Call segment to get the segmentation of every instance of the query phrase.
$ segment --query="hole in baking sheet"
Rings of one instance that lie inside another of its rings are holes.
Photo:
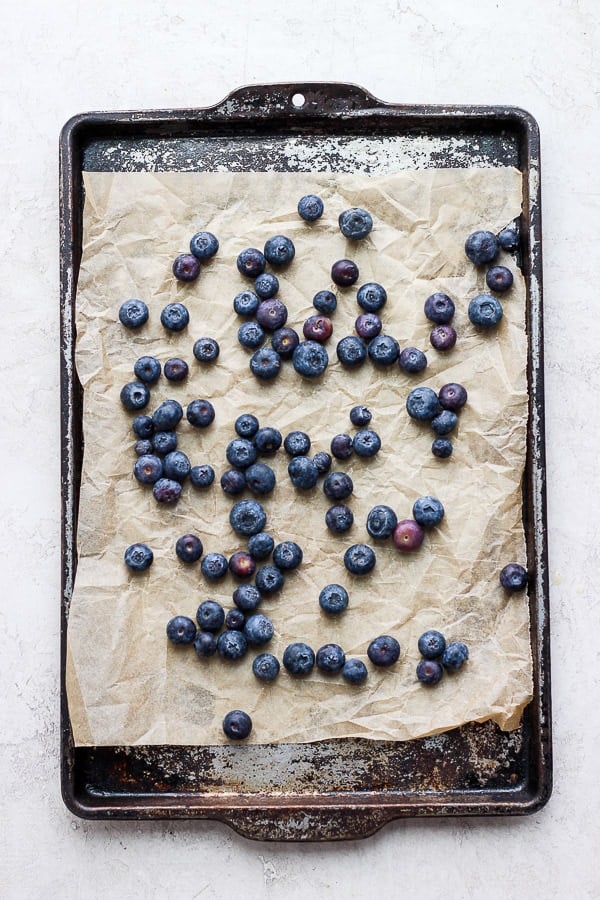
[[[295,108],[300,108],[305,105],[306,99],[304,95],[300,93],[297,93],[292,96],[291,101]]]

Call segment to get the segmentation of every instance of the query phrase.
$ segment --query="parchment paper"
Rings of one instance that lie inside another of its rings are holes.
[[[67,689],[76,745],[223,743],[222,718],[230,708],[245,708],[255,723],[250,740],[257,743],[309,741],[337,737],[404,740],[444,731],[469,721],[495,720],[503,730],[515,728],[532,693],[527,597],[504,594],[497,577],[504,563],[526,559],[521,516],[521,484],[525,455],[527,405],[524,283],[511,257],[502,255],[516,277],[513,289],[503,298],[504,317],[498,329],[481,334],[468,322],[467,301],[484,288],[484,272],[468,262],[463,251],[465,236],[480,226],[496,231],[521,212],[521,175],[516,169],[412,171],[388,176],[276,173],[86,174],[83,254],[77,294],[77,371],[83,386],[85,447],[78,529],[78,564],[68,626]],[[194,617],[199,602],[212,597],[231,609],[235,578],[206,583],[197,564],[188,567],[175,557],[175,539],[188,531],[200,535],[206,552],[232,553],[246,545],[230,528],[227,515],[235,499],[223,494],[217,480],[228,466],[224,454],[238,413],[248,410],[283,433],[300,428],[312,436],[312,452],[328,448],[333,434],[353,431],[348,411],[357,402],[368,404],[383,445],[377,458],[333,463],[354,478],[352,531],[332,536],[323,520],[329,504],[320,486],[306,494],[291,487],[283,448],[273,460],[277,489],[263,501],[274,540],[296,540],[305,551],[302,566],[287,577],[283,592],[261,603],[277,629],[273,641],[236,663],[198,658],[192,648],[171,646],[164,633],[167,620],[178,613]],[[300,332],[316,290],[331,288],[330,269],[334,260],[348,256],[357,262],[361,276],[355,288],[339,289],[326,374],[316,381],[302,379],[287,362],[274,383],[259,383],[248,370],[249,354],[237,342],[238,317],[231,306],[235,293],[252,285],[236,272],[237,253],[278,233],[290,235],[297,249],[293,264],[277,273],[290,324]],[[181,355],[190,363],[190,377],[181,385],[159,380],[147,411],[169,396],[185,405],[197,396],[212,400],[217,420],[205,431],[180,423],[179,444],[194,464],[210,461],[218,475],[206,492],[187,484],[176,508],[162,506],[134,478],[132,417],[119,403],[120,388],[133,377],[133,361],[147,352],[162,360]],[[337,341],[354,330],[357,286],[372,279],[386,285],[389,299],[382,312],[383,331],[427,352],[428,368],[416,377],[366,364],[357,372],[342,368],[334,352]],[[317,648],[332,640],[369,664],[369,680],[359,688],[317,670],[302,680],[284,672],[271,685],[258,682],[251,673],[252,658],[264,648],[281,657],[285,645],[299,639]],[[438,389],[449,380],[464,384],[470,396],[453,438],[454,455],[443,461],[431,455],[432,430],[410,419],[404,407],[409,390],[421,383]],[[378,502],[393,506],[399,518],[409,518],[415,498],[428,494],[439,497],[447,511],[441,526],[429,531],[419,552],[401,555],[390,543],[370,540],[365,525],[369,509]],[[429,627],[468,644],[471,658],[463,668],[431,689],[416,682],[417,639]],[[432,350],[422,304],[437,289],[455,299],[458,344],[448,353]],[[171,273],[172,258],[188,249],[190,236],[206,228],[218,236],[221,250],[190,286],[177,283]],[[338,231],[337,214],[354,204],[369,208],[376,224],[367,241],[349,242]],[[400,661],[389,669],[375,669],[366,658],[367,644],[379,634],[394,634],[402,646]],[[375,570],[367,577],[350,576],[343,567],[343,551],[354,542],[372,543],[378,556]],[[350,608],[337,619],[320,612],[318,591],[330,581],[347,586]],[[120,304],[131,296],[148,302],[150,321],[136,333],[117,322]],[[148,543],[156,555],[152,567],[143,575],[130,574],[122,561],[125,548],[137,540]],[[192,321],[184,333],[168,334],[159,323],[162,307],[175,299],[187,304]],[[295,212],[299,197],[311,191],[324,197],[325,216],[309,226]],[[196,363],[191,352],[195,338],[215,336],[222,350],[212,367]]]

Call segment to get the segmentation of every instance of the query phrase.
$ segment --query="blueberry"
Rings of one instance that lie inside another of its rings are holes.
[[[256,315],[257,321],[261,327],[272,332],[277,330],[285,325],[288,317],[288,311],[286,306],[282,301],[275,297],[271,297],[262,301],[259,306]]]
[[[281,327],[273,332],[271,339],[271,347],[284,359],[291,358],[300,341],[298,333],[293,329],[289,327]]]
[[[374,567],[376,563],[376,556],[372,548],[367,545],[359,543],[351,546],[347,549],[344,555],[344,564],[347,570],[353,574],[362,576],[368,574]]]
[[[449,324],[455,313],[455,305],[453,301],[447,294],[440,292],[436,292],[427,298],[424,305],[424,311],[426,318],[437,324]]]
[[[401,650],[399,642],[393,636],[387,635],[381,635],[371,641],[367,649],[367,654],[373,665],[380,667],[385,667],[393,665],[399,658]]]
[[[147,322],[149,315],[149,311],[147,305],[142,301],[138,299],[127,299],[120,307],[118,315],[120,322],[126,327],[130,329],[137,329]]]
[[[248,349],[255,349],[261,346],[265,338],[265,334],[263,329],[259,323],[254,321],[249,321],[242,324],[239,328],[237,334],[238,340],[241,345]]]
[[[307,455],[311,446],[311,441],[309,436],[304,432],[299,430],[295,430],[287,434],[283,443],[285,451],[291,456],[296,456]]]
[[[336,471],[328,474],[325,478],[323,484],[323,490],[326,496],[332,500],[344,500],[352,494],[353,490],[353,483],[351,478],[347,473]]]
[[[278,430],[270,426],[259,428],[254,437],[254,444],[259,453],[273,453],[278,450],[282,443],[282,435]]]
[[[225,613],[221,604],[214,600],[209,599],[202,602],[198,607],[196,615],[196,620],[200,628],[205,631],[212,632],[216,632],[220,630],[224,623],[225,617]]]
[[[334,533],[343,533],[347,531],[352,527],[354,520],[354,516],[351,509],[347,506],[343,504],[337,504],[330,507],[325,514],[325,520],[327,528]]]
[[[205,399],[195,399],[188,404],[186,411],[186,417],[188,421],[192,426],[200,428],[208,427],[214,420],[215,416],[215,410],[211,402]]]
[[[241,550],[233,553],[229,560],[229,569],[232,574],[239,578],[245,578],[250,577],[254,574],[256,567],[255,561],[249,552]]]
[[[183,416],[183,410],[181,405],[177,400],[167,399],[160,404],[158,408],[154,411],[152,418],[156,431],[173,431]]]
[[[217,647],[217,639],[213,633],[206,631],[198,631],[193,642],[194,649],[199,657],[206,658],[213,656],[215,654]]]
[[[220,351],[219,343],[213,337],[200,337],[194,342],[193,349],[193,354],[196,360],[200,362],[212,362],[218,358]]]
[[[258,308],[260,301],[257,295],[253,292],[249,290],[245,290],[240,292],[234,297],[233,304],[234,311],[239,315],[246,316],[250,316],[255,314]]]
[[[245,656],[248,648],[248,642],[243,632],[238,630],[224,630],[219,636],[217,640],[217,653],[224,659],[233,661],[240,659]]]
[[[458,410],[464,406],[467,400],[467,391],[462,385],[455,383],[448,383],[443,386],[438,393],[439,402],[442,408],[454,411]]]
[[[282,235],[275,235],[266,241],[264,247],[264,256],[269,263],[274,266],[285,266],[292,262],[295,255],[295,248],[293,242],[289,237]]]
[[[275,546],[273,553],[273,560],[276,566],[280,569],[286,571],[295,569],[301,564],[303,557],[303,552],[299,545],[293,541],[283,541]]]
[[[201,563],[201,571],[205,578],[209,580],[217,580],[224,577],[228,571],[228,560],[223,554],[216,552],[212,552],[205,555]]]
[[[366,527],[368,532],[372,537],[385,539],[391,536],[398,521],[397,516],[393,509],[386,505],[380,504],[373,507],[369,512],[367,518]]]
[[[261,601],[262,597],[260,592],[255,585],[246,583],[238,586],[233,593],[233,601],[237,608],[243,612],[248,612],[257,608]]]
[[[202,464],[191,467],[189,475],[191,483],[196,487],[201,488],[209,487],[214,482],[215,474],[213,467],[209,464]]]
[[[498,240],[501,248],[509,252],[518,249],[519,243],[519,229],[518,224],[514,222],[502,229],[498,234]]]
[[[371,231],[373,227],[373,220],[371,215],[364,209],[355,207],[344,211],[338,216],[338,222],[340,230],[345,237],[352,240],[359,240],[365,238]]]
[[[314,666],[315,662],[315,656],[314,652],[310,646],[303,642],[295,642],[288,645],[284,651],[282,659],[284,666],[289,673],[295,675],[301,675],[308,674]]]
[[[255,657],[252,666],[253,673],[258,680],[269,682],[274,680],[280,672],[280,665],[278,660],[273,654],[267,653],[262,653]]]
[[[425,684],[435,684],[439,682],[443,675],[443,668],[440,662],[434,659],[421,659],[416,668],[416,675],[418,680]]]
[[[324,209],[324,204],[320,197],[313,194],[308,194],[299,199],[297,210],[300,217],[306,221],[311,222],[317,220],[322,216]]]
[[[410,392],[406,401],[406,407],[407,411],[412,418],[422,421],[431,421],[440,411],[440,406],[437,394],[431,388],[425,387],[417,387]]]
[[[427,366],[427,358],[424,352],[414,347],[408,347],[401,350],[398,361],[400,369],[409,374],[415,374],[424,370]]]
[[[243,438],[253,438],[259,429],[259,420],[253,415],[249,413],[244,413],[236,418],[234,425],[234,429],[239,436]]]
[[[359,306],[364,310],[368,312],[378,312],[385,304],[387,300],[387,293],[385,289],[381,284],[374,282],[369,282],[362,285],[357,292],[357,301]]]
[[[341,433],[334,436],[331,441],[330,446],[331,454],[337,459],[343,460],[349,458],[353,452],[353,446],[354,440],[352,436],[345,433]]]
[[[360,457],[371,457],[377,454],[381,447],[381,440],[377,433],[371,429],[365,429],[357,432],[354,437],[353,444],[354,452]]]
[[[436,659],[442,655],[446,647],[446,641],[444,635],[440,632],[436,630],[428,630],[421,635],[418,640],[418,649],[422,656],[427,659]]]
[[[444,508],[441,502],[437,498],[430,496],[422,496],[415,501],[412,509],[413,517],[418,524],[423,528],[436,526],[441,522],[444,516]]]
[[[346,660],[342,669],[341,674],[345,680],[354,685],[362,684],[368,678],[368,672],[367,668],[363,662],[356,658],[351,658]]]
[[[252,721],[250,716],[242,710],[232,710],[225,715],[222,725],[225,735],[230,739],[235,740],[242,740],[248,738],[252,729]]]
[[[275,542],[271,535],[265,532],[259,532],[248,539],[248,550],[254,559],[258,561],[268,558],[271,554],[274,548]]]
[[[438,458],[448,458],[452,455],[453,449],[452,442],[446,438],[441,437],[435,439],[432,443],[431,451],[434,456]]]
[[[503,292],[511,288],[513,284],[513,274],[507,267],[499,265],[490,268],[486,274],[486,283],[489,289],[499,292]]]
[[[129,411],[136,411],[146,407],[150,398],[150,392],[146,384],[142,382],[129,382],[122,387],[120,394],[120,399],[124,408]]]
[[[179,281],[190,282],[198,278],[200,271],[200,263],[197,257],[190,253],[183,253],[176,257],[172,265],[172,270],[173,274]]]
[[[325,451],[319,451],[313,456],[312,460],[319,475],[326,474],[330,469],[332,462],[332,456]]]
[[[378,336],[382,329],[382,322],[379,316],[373,312],[365,312],[358,316],[355,321],[355,328],[357,335],[361,338],[369,341]]]
[[[305,490],[310,490],[317,484],[319,473],[312,459],[306,456],[299,456],[291,459],[288,465],[288,473],[291,481],[295,488]]]
[[[445,324],[434,326],[430,333],[430,343],[437,351],[447,351],[451,349],[455,346],[457,338],[457,333],[451,325]]]
[[[178,615],[169,620],[166,627],[166,633],[168,638],[172,643],[179,644],[189,644],[193,642],[196,636],[197,629],[196,625],[192,619],[182,615]]]
[[[156,431],[151,440],[153,449],[155,454],[165,455],[175,450],[178,444],[178,438],[175,431]]]
[[[442,410],[438,415],[431,420],[431,424],[433,431],[437,434],[442,436],[451,433],[457,425],[458,417],[456,413],[450,410]]]
[[[362,339],[356,336],[351,335],[343,338],[339,341],[336,347],[336,354],[341,364],[349,368],[355,368],[361,365],[365,360],[367,356],[367,346]]]
[[[500,571],[500,584],[507,590],[513,592],[524,590],[527,586],[528,580],[527,570],[521,565],[516,563],[509,563]]]
[[[229,515],[229,523],[236,533],[248,536],[256,534],[263,531],[266,521],[266,514],[261,504],[254,500],[239,500],[232,508]]]
[[[131,571],[140,572],[147,570],[152,563],[154,558],[152,550],[146,544],[140,543],[135,543],[126,548],[124,555],[124,560],[126,565]]]
[[[375,363],[382,366],[391,366],[398,360],[400,352],[400,348],[397,340],[388,335],[380,334],[371,340],[368,345],[368,354],[370,359]]]
[[[308,340],[299,343],[294,352],[292,357],[292,361],[294,368],[300,375],[311,378],[317,377],[323,374],[329,363],[329,359],[327,351],[319,342]]]
[[[162,311],[160,317],[163,327],[168,330],[174,332],[179,332],[185,329],[189,323],[189,313],[186,307],[182,303],[175,302],[166,305]]]
[[[406,519],[404,520],[399,520],[392,533],[392,541],[397,549],[404,552],[411,552],[417,550],[422,544],[424,537],[424,532],[422,526],[413,519]]]
[[[189,370],[187,362],[180,358],[169,358],[164,365],[164,374],[167,379],[174,382],[179,382],[184,380],[188,376]]]
[[[193,534],[184,534],[176,541],[175,549],[177,557],[183,562],[190,564],[198,561],[202,555],[203,549],[203,544],[199,537]]]
[[[254,279],[264,272],[266,264],[266,258],[257,248],[247,248],[238,255],[236,263],[238,271],[245,276]]]
[[[250,359],[250,369],[255,376],[262,380],[273,380],[279,373],[281,366],[281,358],[277,352],[273,349],[268,347],[264,347],[256,350],[252,355]]]
[[[157,382],[161,374],[161,365],[158,359],[152,356],[144,355],[136,360],[134,367],[134,373],[139,380],[149,384],[153,384]]]
[[[277,293],[279,289],[279,279],[272,273],[263,272],[254,280],[254,292],[263,300],[273,298]]]
[[[446,647],[442,655],[441,661],[444,668],[451,671],[457,671],[469,657],[469,653],[467,645],[462,642],[450,642]]]
[[[274,627],[270,618],[261,613],[256,613],[247,618],[244,628],[244,633],[249,644],[256,646],[268,643],[272,638],[274,634]]]
[[[468,236],[465,243],[465,252],[469,260],[476,265],[482,265],[493,261],[499,253],[500,245],[498,239],[492,232],[484,230],[477,230]]]
[[[359,277],[359,270],[356,263],[348,259],[342,259],[337,261],[332,265],[331,272],[332,281],[337,285],[341,287],[348,287],[356,283]]]
[[[135,453],[139,456],[151,455],[153,450],[152,440],[148,439],[139,439],[134,445],[134,449]]]
[[[313,298],[312,303],[316,310],[321,313],[329,316],[334,312],[337,306],[337,299],[335,294],[329,290],[321,290],[316,293]]]
[[[220,481],[220,485],[225,494],[232,496],[236,496],[242,493],[246,486],[246,480],[245,475],[242,471],[235,469],[227,469],[221,476]]]
[[[327,613],[332,615],[336,615],[342,612],[347,608],[349,601],[348,591],[341,585],[333,583],[325,586],[321,591],[319,595],[319,604],[322,610]]]
[[[249,439],[239,437],[229,442],[226,448],[226,456],[230,465],[240,469],[244,469],[251,465],[256,461],[257,453],[255,446]]]
[[[252,492],[256,494],[263,495],[269,494],[275,488],[276,480],[275,473],[271,467],[263,463],[258,462],[251,465],[245,470],[245,475],[246,483]]]
[[[369,424],[372,419],[372,414],[366,406],[362,405],[355,405],[350,411],[349,416],[352,423],[353,424],[358,427],[363,427]]]
[[[303,335],[306,340],[313,340],[322,343],[331,337],[333,330],[333,326],[330,318],[321,314],[317,314],[311,316],[306,319],[303,325]]]
[[[327,673],[335,673],[341,670],[345,663],[346,659],[344,651],[338,644],[332,643],[328,643],[318,649],[315,657],[317,668]]]
[[[150,438],[154,432],[154,424],[151,417],[143,414],[135,417],[132,422],[132,429],[135,435],[141,438]]]
[[[244,613],[240,608],[235,607],[227,611],[225,618],[225,627],[229,630],[238,630],[243,631],[246,618]]]
[[[285,579],[284,575],[277,566],[270,564],[266,564],[257,570],[255,580],[255,585],[261,595],[269,595],[282,589]]]
[[[190,241],[190,251],[198,260],[206,260],[212,258],[217,252],[219,248],[219,242],[215,235],[207,231],[200,231],[193,235]]]
[[[167,504],[173,504],[177,502],[181,496],[182,488],[181,484],[177,481],[163,477],[156,481],[153,487],[153,496],[157,502]]]

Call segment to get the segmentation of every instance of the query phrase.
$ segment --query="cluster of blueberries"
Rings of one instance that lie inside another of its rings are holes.
[[[517,250],[519,243],[519,233],[517,225],[513,224],[501,230],[497,235],[487,230],[477,230],[468,236],[465,243],[465,252],[468,259],[477,266],[484,266],[495,261],[501,249],[511,252]],[[498,325],[503,315],[503,307],[497,297],[488,293],[482,293],[471,299],[468,308],[468,316],[472,324],[481,329],[489,329]],[[489,289],[502,294],[513,286],[513,274],[507,267],[500,265],[493,265],[486,271],[486,284]]]
[[[447,437],[455,428],[458,422],[458,414],[467,401],[467,390],[460,384],[451,382],[444,385],[438,392],[427,386],[420,386],[413,389],[409,394],[406,401],[406,408],[410,417],[421,422],[428,422],[436,435],[433,441],[431,449],[433,455],[439,458],[448,458],[453,453],[453,445],[451,440]]]
[[[418,640],[418,649],[422,658],[416,668],[417,679],[424,684],[437,684],[441,679],[445,670],[452,672],[458,671],[469,658],[469,652],[466,644],[459,641],[447,643],[443,634],[436,630],[428,630],[422,634]]]

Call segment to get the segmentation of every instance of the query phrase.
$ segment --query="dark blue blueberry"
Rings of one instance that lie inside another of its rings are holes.
[[[317,220],[322,216],[324,209],[323,201],[317,195],[309,194],[300,198],[297,206],[297,210],[300,217],[306,221],[311,222]]]
[[[270,426],[259,428],[254,437],[254,443],[259,453],[273,453],[278,450],[282,443],[282,435],[278,430]]]
[[[198,561],[202,555],[203,550],[203,546],[202,542],[198,536],[193,534],[184,534],[176,541],[175,549],[177,557],[183,562],[190,564]]]
[[[337,261],[332,265],[331,272],[332,281],[337,285],[341,287],[348,287],[356,283],[359,277],[359,269],[354,261],[347,259],[342,259]]]
[[[354,437],[353,442],[353,448],[355,453],[360,457],[371,457],[377,454],[381,447],[381,440],[378,434],[371,429],[365,429],[357,432]]]
[[[243,413],[235,419],[234,427],[237,434],[243,438],[253,438],[256,434],[259,428],[259,420],[253,415],[249,413]]]
[[[442,387],[438,393],[439,402],[442,408],[454,411],[458,410],[464,406],[467,400],[467,391],[462,385],[455,383],[448,383]]]
[[[354,685],[362,684],[368,678],[368,672],[367,668],[363,662],[356,658],[351,658],[346,660],[341,673],[345,680]]]
[[[246,618],[244,612],[236,607],[229,610],[228,611],[225,617],[225,627],[230,630],[238,630],[243,631]]]
[[[281,327],[274,331],[271,338],[271,347],[284,359],[290,358],[298,345],[300,341],[298,333],[293,329],[289,327]]]
[[[503,292],[511,288],[513,284],[513,274],[507,267],[498,265],[490,268],[486,274],[486,283],[489,289],[498,292]]]
[[[166,305],[162,311],[160,316],[163,327],[168,330],[174,332],[179,332],[185,329],[189,323],[189,313],[186,307],[182,303],[175,302]]]
[[[151,455],[153,450],[152,440],[148,439],[139,439],[134,445],[134,449],[135,453],[139,456]]]
[[[440,406],[437,394],[431,388],[422,386],[413,389],[409,394],[406,401],[406,408],[408,413],[411,417],[420,421],[431,421],[440,411]]]
[[[334,436],[331,441],[330,448],[332,455],[337,459],[343,460],[348,458],[352,455],[354,439],[350,434],[342,433]]]
[[[153,384],[157,382],[161,374],[161,364],[157,358],[146,355],[137,359],[134,365],[134,373],[139,380],[149,384]]]
[[[210,464],[202,464],[191,467],[189,475],[191,483],[196,487],[201,488],[209,487],[214,482],[215,476],[215,472],[213,468]]]
[[[315,657],[317,668],[327,673],[335,673],[341,670],[345,663],[346,659],[344,651],[338,644],[332,643],[328,643],[318,649]]]
[[[323,490],[326,496],[332,500],[343,500],[349,497],[353,491],[353,483],[350,475],[344,472],[335,471],[329,473],[325,478],[323,484]]]
[[[191,466],[189,459],[186,454],[179,450],[175,450],[165,455],[163,462],[163,469],[165,477],[181,482],[187,478],[190,472]]]
[[[190,644],[194,641],[197,631],[196,625],[192,619],[186,616],[178,615],[169,620],[166,627],[166,633],[168,638],[172,643],[179,644]]]
[[[364,209],[355,207],[346,210],[341,213],[338,218],[338,222],[340,230],[345,237],[352,240],[359,240],[365,238],[371,231],[373,227],[373,220],[371,215]]]
[[[318,312],[329,316],[334,312],[337,306],[337,299],[335,294],[329,290],[320,290],[314,296],[312,302],[314,307]]]
[[[493,261],[499,253],[500,245],[497,237],[492,232],[485,230],[477,230],[468,236],[465,243],[465,252],[468,259],[476,265],[482,265]]]
[[[333,583],[325,586],[321,591],[319,595],[319,604],[323,611],[332,615],[336,615],[344,611],[347,607],[349,602],[349,598],[347,590],[341,585]]]
[[[275,235],[266,241],[264,247],[264,256],[269,263],[274,266],[285,266],[292,262],[295,255],[295,247],[292,241],[289,237],[282,235]]]
[[[350,411],[349,416],[352,423],[353,424],[358,427],[363,427],[369,424],[372,418],[372,414],[366,406],[362,405],[355,405]]]
[[[252,721],[250,716],[245,712],[241,710],[232,710],[226,714],[223,720],[222,727],[225,734],[229,739],[236,740],[242,740],[248,738],[252,729]]]
[[[206,631],[198,631],[194,639],[193,644],[195,650],[198,656],[202,658],[207,658],[212,656],[215,654],[217,647],[217,641],[216,637],[213,633]]]
[[[169,358],[164,365],[164,375],[169,381],[176,382],[183,381],[188,376],[189,370],[187,362],[180,358]]]
[[[446,641],[444,635],[440,632],[436,630],[428,630],[421,635],[418,640],[418,649],[422,656],[427,659],[436,659],[442,655],[446,647]]]
[[[258,308],[260,301],[257,295],[253,292],[249,290],[245,290],[240,292],[234,297],[233,304],[234,311],[239,315],[246,316],[250,316],[255,314]]]
[[[303,552],[299,545],[293,541],[283,541],[275,546],[273,553],[273,560],[276,566],[280,569],[286,571],[295,569],[301,564],[303,557]]]
[[[236,533],[248,536],[256,534],[263,531],[266,521],[266,514],[261,504],[254,500],[250,499],[238,501],[232,508],[229,515],[229,523]]]
[[[150,398],[150,392],[146,384],[142,382],[129,382],[122,387],[120,394],[120,399],[124,408],[129,411],[136,411],[146,407]]]
[[[199,626],[202,630],[215,633],[220,630],[225,620],[225,613],[221,604],[214,600],[209,599],[202,602],[198,607],[196,615],[196,619]]]
[[[421,496],[414,502],[412,510],[413,517],[418,524],[422,527],[433,527],[439,524],[442,520],[444,516],[444,508],[442,503],[437,498],[430,496]]]
[[[362,309],[368,312],[378,312],[385,304],[387,300],[387,293],[385,289],[381,284],[374,282],[369,282],[362,285],[357,292],[357,303]]]
[[[244,628],[244,633],[249,644],[256,646],[263,645],[269,642],[272,638],[274,634],[274,627],[270,618],[261,613],[255,613],[246,620]]]
[[[286,306],[282,301],[275,297],[271,297],[262,301],[259,306],[256,315],[257,322],[266,330],[273,332],[284,326],[288,317],[288,311]]]
[[[135,417],[132,422],[132,429],[135,435],[141,438],[150,438],[154,432],[154,424],[152,418],[149,416],[143,414]]]
[[[277,293],[279,289],[279,281],[275,274],[264,272],[256,278],[254,282],[254,292],[263,300],[273,298]]]
[[[319,474],[320,475],[326,474],[330,469],[332,462],[332,456],[325,451],[319,451],[313,455],[312,461]]]
[[[186,417],[189,423],[195,427],[207,427],[214,421],[215,415],[215,410],[211,402],[206,399],[195,399],[188,404],[186,411]]]
[[[424,305],[424,311],[426,318],[437,324],[446,324],[450,323],[455,313],[455,305],[453,301],[447,294],[440,292],[436,292],[427,298]]]
[[[327,351],[321,343],[312,340],[308,340],[299,343],[294,352],[292,358],[294,369],[301,375],[305,377],[314,378],[322,375],[329,363],[329,359]]]
[[[238,660],[246,655],[248,647],[248,642],[243,632],[239,630],[224,630],[219,636],[217,640],[217,652],[223,659],[232,660]]]
[[[120,322],[126,327],[132,329],[137,329],[147,322],[149,315],[149,311],[147,305],[142,301],[138,299],[127,299],[120,307],[118,315]]]
[[[393,665],[399,658],[401,650],[399,642],[393,636],[387,635],[381,635],[371,641],[367,649],[367,655],[374,666],[385,667]]]
[[[158,408],[154,411],[152,418],[156,431],[171,431],[177,426],[183,415],[183,410],[181,405],[177,400],[167,399],[160,404]]]
[[[237,334],[238,340],[241,345],[248,349],[255,349],[261,346],[265,338],[265,334],[263,329],[258,322],[253,321],[249,321],[243,323],[239,328]]]
[[[336,346],[336,354],[341,364],[349,368],[355,368],[361,365],[365,360],[367,356],[367,346],[362,339],[353,335],[342,338]]]
[[[456,413],[450,410],[443,410],[431,420],[431,424],[433,431],[437,434],[442,436],[451,433],[457,425],[458,417]]]
[[[451,642],[446,646],[441,659],[442,664],[444,668],[450,671],[457,671],[469,657],[469,653],[467,645],[462,642]]]
[[[164,455],[177,449],[178,442],[178,438],[175,431],[156,431],[151,440],[153,449],[156,454]]]
[[[214,338],[208,337],[200,337],[194,342],[193,349],[193,356],[200,362],[212,362],[218,358],[220,351],[219,343]]]
[[[303,325],[303,335],[306,340],[312,340],[323,343],[331,337],[333,330],[333,326],[330,318],[321,314],[317,314],[311,316],[306,319]]]
[[[238,586],[233,593],[233,601],[238,609],[244,612],[248,612],[257,608],[261,601],[262,597],[261,593],[255,585],[246,583]]]
[[[210,580],[216,580],[224,577],[228,571],[228,560],[223,554],[216,552],[212,552],[205,555],[201,564],[201,570],[204,577]]]
[[[245,276],[254,279],[265,270],[266,262],[265,256],[257,248],[247,248],[238,255],[236,263],[239,273]]]
[[[314,652],[310,646],[303,642],[295,642],[288,645],[284,651],[282,659],[284,667],[290,674],[297,675],[303,675],[307,674],[313,669],[315,662],[315,656]]]
[[[273,654],[267,653],[260,653],[254,660],[252,666],[253,673],[258,680],[269,682],[275,680],[279,673],[280,669],[280,665],[278,660]]]
[[[256,350],[252,355],[249,363],[251,372],[258,378],[262,380],[272,380],[278,375],[281,368],[281,358],[277,352],[273,349],[268,347],[263,347]]]
[[[382,322],[379,316],[373,312],[365,312],[358,316],[355,321],[355,328],[357,335],[361,338],[369,341],[378,336],[382,329]]]
[[[421,545],[424,539],[424,529],[413,519],[403,519],[398,522],[392,534],[392,542],[397,549],[402,552],[412,552],[418,549]]]
[[[451,349],[455,346],[457,338],[457,334],[454,328],[450,325],[438,325],[433,328],[430,333],[430,343],[437,351],[447,351]]]
[[[190,251],[198,260],[206,260],[212,258],[217,252],[219,248],[219,242],[215,235],[207,231],[200,231],[193,235],[190,241]]]
[[[146,544],[140,543],[135,543],[126,548],[124,555],[124,560],[126,565],[131,571],[140,572],[147,570],[152,563],[154,558],[152,550]]]
[[[351,546],[347,549],[344,555],[344,564],[347,570],[352,574],[362,576],[368,574],[374,567],[376,563],[376,555],[372,548],[364,544],[360,543]]]
[[[241,578],[251,577],[254,573],[256,566],[255,561],[249,552],[240,550],[232,554],[229,560],[229,571],[235,576]]]
[[[184,253],[177,256],[173,262],[172,267],[173,274],[179,281],[190,282],[197,279],[200,273],[200,263],[197,257],[190,253]]]
[[[309,436],[305,432],[298,430],[294,430],[286,435],[283,444],[285,451],[291,456],[298,456],[307,455],[311,446],[311,441]]]
[[[246,483],[252,492],[259,495],[266,495],[272,492],[276,484],[276,477],[272,468],[266,464],[258,462],[251,465],[245,470],[245,475]]]
[[[254,559],[258,561],[268,558],[271,554],[274,548],[275,543],[273,537],[269,534],[265,532],[261,532],[251,536],[248,541],[248,550]]]
[[[368,354],[370,359],[375,363],[382,366],[391,366],[398,360],[400,353],[400,348],[397,340],[389,335],[379,334],[370,341],[368,345]]]
[[[291,459],[288,465],[288,473],[291,481],[294,487],[304,490],[309,490],[317,484],[319,473],[314,463],[309,457],[303,456],[299,456]]]
[[[427,365],[427,358],[424,352],[414,347],[408,347],[401,350],[398,361],[400,369],[409,374],[415,374],[424,370]]]
[[[229,442],[226,448],[226,456],[230,465],[240,469],[244,469],[251,465],[256,461],[257,453],[255,446],[249,439],[239,437]]]
[[[162,477],[156,481],[153,487],[153,496],[157,502],[167,504],[173,504],[177,502],[181,496],[182,488],[181,483],[172,479]]]
[[[347,506],[343,504],[337,504],[332,506],[326,511],[325,518],[326,525],[329,530],[335,533],[343,533],[347,531],[352,527],[354,520],[354,516],[351,509]]]
[[[389,538],[392,534],[398,522],[397,516],[393,509],[386,505],[380,504],[373,507],[369,512],[367,518],[366,527],[368,532],[372,537],[384,539]]]
[[[453,449],[452,442],[446,438],[441,437],[433,440],[431,449],[434,456],[438,458],[448,458],[452,455]]]
[[[227,495],[236,496],[242,493],[246,486],[246,480],[244,472],[236,469],[229,469],[221,474],[220,483],[222,489]]]
[[[518,224],[514,222],[502,229],[498,234],[498,240],[501,248],[509,252],[518,249],[519,243],[519,229]]]
[[[513,591],[519,591],[523,590],[527,587],[528,579],[527,571],[522,565],[515,563],[509,563],[500,571],[500,583],[506,590]]]
[[[267,563],[257,570],[255,578],[255,585],[258,589],[261,595],[269,595],[281,590],[284,584],[285,578],[281,570],[276,566]]]
[[[443,675],[443,666],[437,660],[427,659],[422,659],[418,664],[416,668],[416,675],[418,680],[424,684],[435,684],[439,682]]]

